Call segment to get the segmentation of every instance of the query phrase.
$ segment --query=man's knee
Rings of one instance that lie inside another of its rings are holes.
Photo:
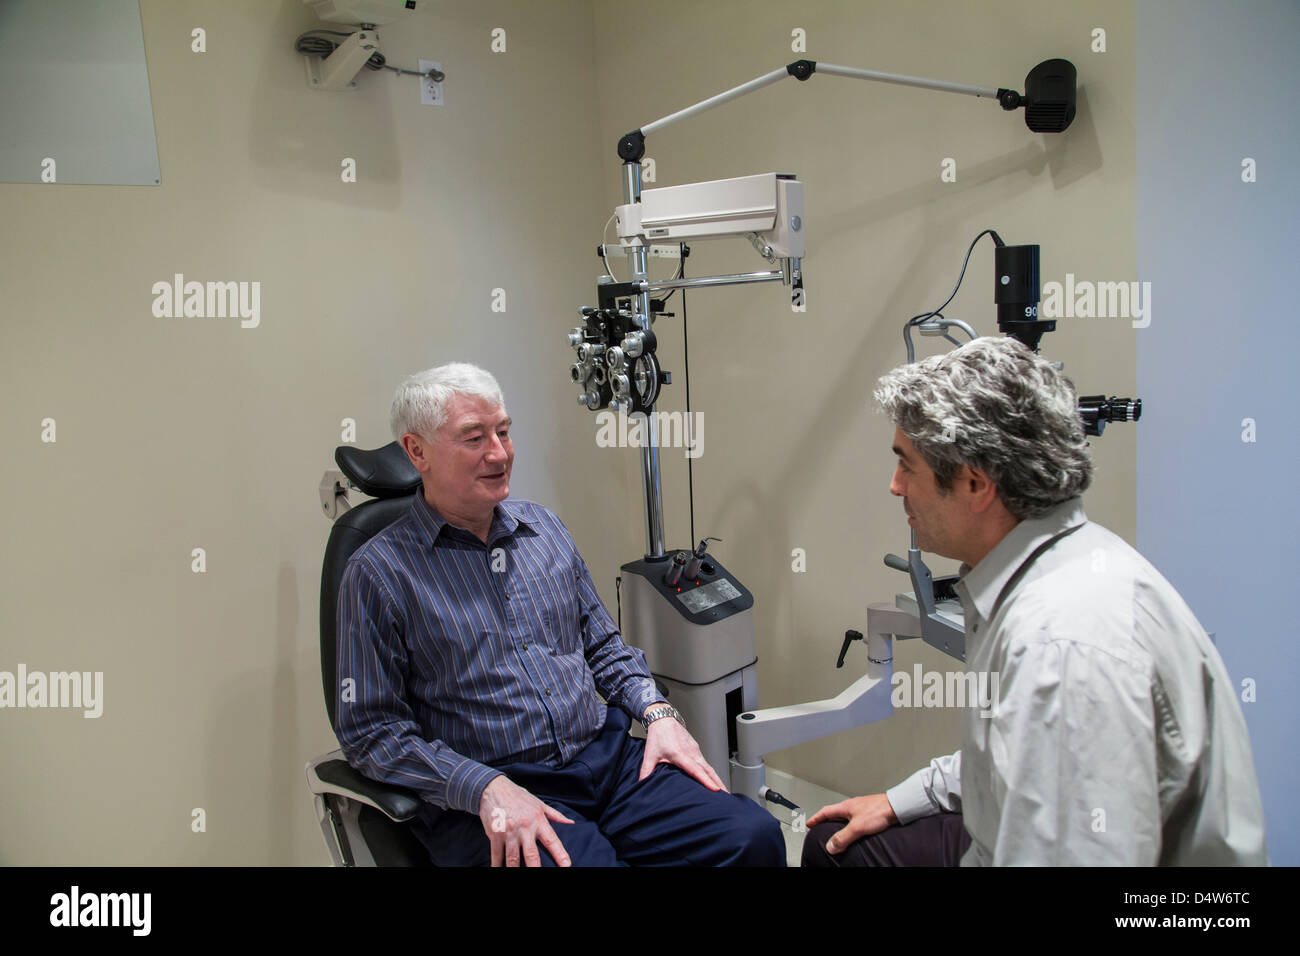
[[[806,835],[801,857],[801,865],[811,867],[901,866],[957,866],[970,841],[963,827],[961,814],[941,813],[904,824],[889,827],[877,833],[861,837],[834,855],[825,849],[827,840],[847,824],[842,820],[827,820],[810,829]]]
[[[766,810],[743,796],[736,800],[737,809],[734,824],[734,837],[739,847],[739,855],[732,865],[785,867],[787,853],[781,823]]]
[[[649,855],[659,862],[672,861],[700,866],[784,866],[787,857],[781,824],[768,812],[747,797],[708,789],[676,768],[665,768],[656,770],[655,810],[647,820],[634,824],[628,832],[630,843],[641,848],[653,848]],[[664,807],[674,807],[673,813],[664,813]]]
[[[840,860],[826,850],[826,844],[830,837],[843,828],[843,821],[824,821],[807,830],[801,854],[801,867],[837,867],[841,865]]]

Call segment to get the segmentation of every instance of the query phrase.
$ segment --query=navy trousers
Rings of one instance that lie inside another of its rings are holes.
[[[659,865],[724,866],[785,866],[786,850],[780,824],[773,816],[744,796],[711,791],[675,766],[660,763],[644,781],[637,782],[645,743],[628,735],[630,719],[620,708],[610,706],[603,731],[567,765],[558,769],[538,764],[516,763],[498,767],[510,780],[574,821],[573,825],[550,821],[574,866]],[[451,810],[440,812],[432,823],[415,828],[437,866],[489,866],[491,845],[478,815]],[[537,845],[543,866],[556,865],[540,841]]]

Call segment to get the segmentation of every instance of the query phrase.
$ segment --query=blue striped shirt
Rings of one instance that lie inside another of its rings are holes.
[[[509,498],[497,505],[486,543],[447,522],[416,492],[410,511],[358,549],[349,561],[340,584],[337,621],[338,697],[337,734],[348,763],[370,778],[414,789],[431,804],[477,814],[483,790],[499,772],[491,766],[523,761],[561,767],[596,738],[605,721],[606,709],[597,692],[636,718],[661,698],[639,650],[626,645],[598,596],[587,567],[566,528],[550,510],[531,502]]]

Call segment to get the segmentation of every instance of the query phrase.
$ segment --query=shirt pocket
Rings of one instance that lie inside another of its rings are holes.
[[[579,622],[577,585],[573,569],[567,566],[558,565],[549,567],[539,572],[536,585],[539,595],[539,615],[542,632],[538,637],[554,655],[581,655],[583,650]]]

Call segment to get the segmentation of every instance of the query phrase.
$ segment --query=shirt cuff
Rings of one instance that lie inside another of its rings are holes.
[[[449,808],[479,815],[483,791],[495,777],[502,775],[500,771],[469,759],[464,759],[449,775],[446,787],[446,799]]]
[[[642,682],[639,689],[635,691],[629,690],[624,696],[624,708],[634,720],[640,721],[645,712],[651,705],[661,702],[667,702],[651,678]]]
[[[886,791],[886,796],[894,811],[900,825],[909,823],[917,819],[933,815],[939,811],[927,793],[924,778],[932,769],[928,766],[918,771],[894,787]]]

